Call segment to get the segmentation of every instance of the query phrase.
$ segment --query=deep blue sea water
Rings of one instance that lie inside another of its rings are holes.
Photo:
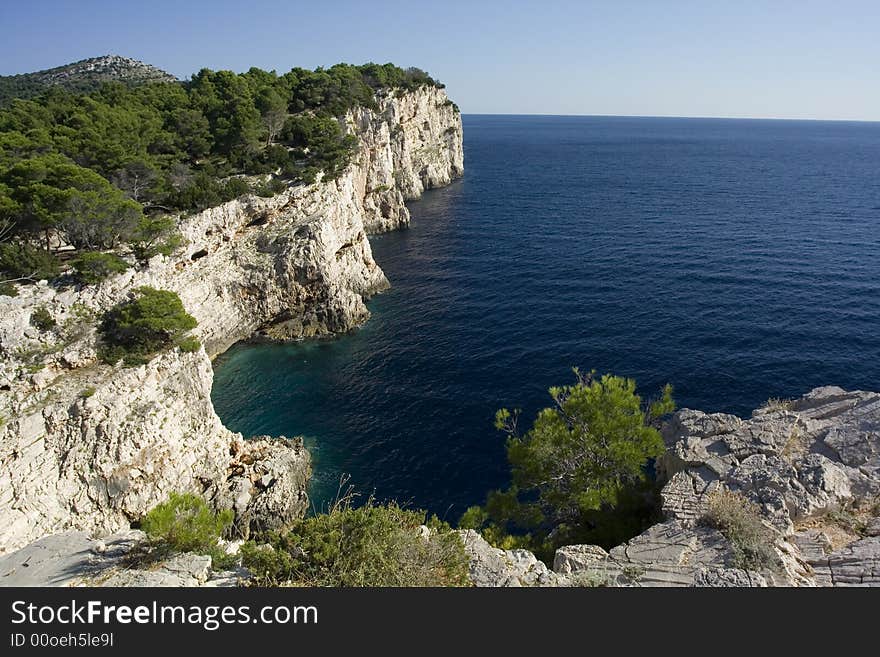
[[[548,402],[547,387],[571,381],[571,366],[634,376],[645,393],[671,381],[681,406],[745,414],[771,397],[794,397],[824,383],[880,391],[880,124],[776,121],[577,117],[464,116],[466,177],[411,204],[412,228],[371,239],[374,255],[394,286],[368,304],[374,317],[361,330],[334,340],[293,345],[238,345],[217,360],[213,399],[220,417],[233,430],[254,434],[304,435],[316,461],[312,495],[318,508],[335,494],[340,475],[347,472],[357,490],[403,501],[453,519],[508,477],[502,436],[491,427],[495,410],[502,406],[521,406],[529,416]]]

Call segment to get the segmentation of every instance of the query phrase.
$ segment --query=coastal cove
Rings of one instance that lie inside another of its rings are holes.
[[[487,490],[506,484],[503,437],[491,428],[496,408],[521,405],[529,417],[548,402],[546,387],[570,381],[570,366],[633,376],[647,395],[672,382],[680,406],[745,415],[771,397],[795,397],[825,383],[865,390],[880,389],[880,242],[878,238],[880,134],[879,124],[638,118],[464,116],[466,177],[411,204],[412,227],[370,238],[373,256],[393,286],[367,304],[373,317],[359,330],[334,339],[290,344],[239,344],[216,359],[212,401],[225,426],[244,435],[303,435],[313,457],[312,506],[320,510],[335,494],[344,473],[358,492],[425,508],[454,521],[469,504],[482,502]]]
[[[22,284],[0,296],[0,389],[0,478],[5,482],[0,510],[0,553],[59,530],[72,528],[100,535],[128,528],[175,491],[201,495],[218,508],[233,510],[240,534],[286,525],[307,511],[310,456],[299,440],[280,440],[270,436],[247,440],[223,426],[210,401],[213,376],[211,358],[256,334],[285,340],[346,333],[370,317],[364,301],[389,285],[372,256],[367,234],[390,230],[410,222],[405,200],[419,198],[425,189],[448,184],[464,171],[460,112],[441,87],[427,82],[405,90],[376,91],[368,107],[353,105],[332,123],[344,126],[354,159],[336,178],[311,183],[282,182],[280,192],[264,195],[249,193],[178,218],[174,225],[178,246],[86,285]],[[105,318],[130,300],[141,306],[147,295],[164,299],[158,309],[171,311],[192,332],[178,345],[166,342],[160,352],[127,364],[104,362],[99,353],[106,344]]]
[[[203,3],[168,7],[106,2],[87,10],[8,3],[8,38],[0,68],[0,592],[8,591],[11,646],[333,645],[349,634],[359,647],[391,644],[389,617],[408,651],[422,636],[435,593],[415,605],[406,590],[452,592],[459,635],[523,634],[506,628],[524,605],[466,606],[476,588],[545,588],[531,624],[556,628],[604,588],[634,589],[625,606],[600,605],[607,617],[630,618],[641,588],[880,588],[880,91],[872,65],[880,57],[880,4],[551,3],[510,8],[509,4]],[[387,589],[390,606],[364,608],[362,597]],[[720,592],[712,621],[675,608],[718,635]]]

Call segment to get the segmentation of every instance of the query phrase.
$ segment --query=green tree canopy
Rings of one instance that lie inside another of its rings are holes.
[[[111,248],[130,233],[142,215],[141,206],[125,198],[124,193],[94,171],[76,164],[60,154],[50,153],[19,161],[0,173],[0,211],[16,222],[19,232],[44,232],[48,241],[48,230],[60,229],[70,243],[82,248]]]
[[[187,313],[179,296],[174,292],[146,287],[136,289],[134,298],[117,306],[106,313],[99,328],[103,339],[102,358],[113,365],[121,359],[131,365],[146,363],[153,355],[180,342],[188,331],[197,326],[197,320]]]
[[[84,94],[53,87],[30,99],[14,99],[0,111],[0,238],[50,248],[53,234],[80,249],[110,249],[124,242],[149,254],[156,235],[144,235],[144,213],[152,215],[203,209],[248,193],[271,194],[294,182],[313,182],[321,171],[328,180],[342,174],[355,153],[356,139],[346,133],[338,119],[355,106],[376,107],[377,95],[384,89],[439,85],[422,71],[372,63],[361,66],[341,64],[312,71],[296,68],[281,76],[254,68],[243,74],[203,69],[187,83],[169,82],[135,86],[109,81]],[[239,174],[267,174],[273,179],[247,180]],[[170,243],[163,237],[164,251]]]
[[[256,104],[261,116],[262,125],[266,134],[266,146],[271,145],[282,129],[288,116],[287,101],[277,90],[271,87],[264,87],[259,92],[256,98]]]
[[[128,263],[115,254],[94,251],[84,253],[71,262],[75,277],[81,284],[94,284],[104,280],[113,274],[125,271],[128,267]]]
[[[527,542],[540,551],[573,539],[582,540],[591,535],[601,534],[601,523],[621,507],[637,500],[648,478],[646,470],[649,461],[663,452],[664,444],[654,421],[674,409],[671,386],[666,386],[657,400],[645,406],[637,393],[633,379],[610,375],[595,378],[592,374],[584,376],[576,370],[576,384],[549,389],[554,405],[539,412],[531,428],[523,435],[518,429],[519,412],[500,409],[496,417],[496,427],[508,434],[507,453],[511,469],[512,486],[507,490],[490,493],[486,507],[469,509],[462,520],[463,526],[486,528],[495,539],[501,539],[509,532],[527,535]]]

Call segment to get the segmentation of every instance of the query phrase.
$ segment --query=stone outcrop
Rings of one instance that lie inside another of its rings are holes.
[[[504,551],[490,546],[473,531],[463,532],[473,582],[479,586],[620,586],[753,587],[780,586],[879,586],[880,578],[880,394],[824,386],[794,401],[776,402],[754,412],[750,419],[684,409],[676,413],[662,430],[668,448],[657,464],[658,475],[665,483],[661,492],[664,520],[625,543],[607,551],[597,545],[567,545],[556,550],[552,573],[525,550]],[[765,529],[770,557],[766,563],[745,568],[738,561],[735,540],[705,522],[711,498],[720,491],[732,491],[755,504],[757,526]]]
[[[658,475],[666,482],[661,492],[665,521],[607,553],[596,546],[566,546],[557,551],[554,570],[569,577],[579,572],[604,574],[612,584],[621,584],[621,574],[638,575],[623,584],[681,586],[880,586],[880,394],[825,387],[815,389],[798,400],[773,403],[754,412],[748,421],[726,414],[709,414],[686,409],[677,412],[663,430],[668,449],[658,462]],[[722,490],[735,491],[755,504],[770,535],[779,561],[755,572],[737,568],[729,539],[702,522],[713,494]]]
[[[471,576],[476,586],[628,586],[745,587],[788,586],[880,586],[880,394],[823,386],[796,400],[775,402],[755,411],[750,419],[684,409],[676,413],[662,430],[668,448],[657,464],[658,476],[665,482],[661,494],[664,519],[631,540],[608,551],[596,545],[569,545],[557,549],[551,573],[529,552],[522,550],[505,551],[489,546],[475,531],[462,532],[470,562]],[[741,568],[732,538],[705,522],[710,500],[719,491],[733,491],[756,505],[758,525],[764,527],[773,558],[764,564]]]
[[[596,546],[580,545],[566,546],[557,550],[554,561],[554,570],[569,577],[574,585],[580,580],[596,585],[613,586],[768,586],[765,578],[760,574],[730,566],[732,552],[728,543],[719,531],[708,527],[687,526],[677,521],[668,521],[654,526],[625,544],[618,546],[607,552]]]
[[[243,536],[251,529],[276,526],[302,514],[307,505],[305,488],[310,472],[309,455],[298,440],[264,438],[247,440],[223,427],[211,404],[212,358],[236,342],[256,336],[289,341],[349,331],[370,317],[364,300],[389,285],[372,256],[367,233],[406,225],[409,216],[404,202],[463,173],[461,120],[457,110],[440,89],[425,87],[378,98],[378,110],[354,110],[344,118],[345,127],[358,136],[360,147],[352,164],[337,180],[293,187],[271,198],[248,196],[179,220],[179,229],[186,245],[170,257],[158,256],[96,286],[79,289],[38,285],[20,288],[19,296],[0,299],[0,554],[47,534],[70,529],[106,534],[124,528],[173,491],[194,491],[237,511],[236,528]],[[101,314],[143,286],[176,291],[199,325],[194,333],[204,347],[194,354],[172,350],[137,368],[110,367],[96,360],[96,323]],[[31,325],[31,315],[45,307],[56,326],[43,330]]]
[[[549,569],[529,551],[520,549],[514,550],[501,550],[490,545],[480,534],[473,530],[459,530],[469,562],[469,576],[474,586],[483,587],[564,586],[564,579]]]

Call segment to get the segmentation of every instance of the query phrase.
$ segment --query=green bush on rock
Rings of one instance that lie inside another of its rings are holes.
[[[51,253],[24,242],[0,243],[0,271],[8,278],[18,280],[51,280],[59,275],[59,262]]]
[[[231,565],[231,559],[219,546],[220,539],[233,522],[234,514],[232,510],[214,511],[202,498],[192,494],[172,493],[167,501],[156,506],[145,516],[141,523],[141,528],[149,538],[153,558],[161,558],[176,552],[192,552],[211,556],[216,568]]]
[[[184,243],[184,239],[177,230],[177,221],[171,216],[151,216],[142,218],[133,234],[131,244],[133,253],[138,260],[146,261],[159,254],[166,256],[170,255]]]
[[[325,514],[320,514],[298,521],[288,531],[271,534],[267,543],[259,544],[250,540],[241,547],[242,564],[256,576],[256,583],[263,585],[291,584],[296,585],[342,587],[367,586],[468,586],[467,560],[460,536],[436,521],[429,536],[423,536],[418,529],[426,521],[424,512],[403,509],[393,503],[378,505],[370,502],[360,508],[342,505]]]
[[[231,525],[234,513],[230,510],[214,512],[201,497],[191,494],[172,493],[167,501],[156,506],[146,515],[141,524],[141,528],[153,542],[160,543],[180,552],[205,552],[215,547],[226,528]]]
[[[81,284],[95,284],[104,280],[113,274],[125,271],[130,266],[123,259],[113,253],[95,252],[86,252],[71,262],[75,277]]]
[[[186,353],[193,353],[198,351],[201,347],[201,342],[196,338],[192,336],[187,336],[179,341],[178,345],[177,345],[181,352]]]
[[[100,325],[102,343],[98,354],[106,363],[115,364],[121,359],[128,365],[146,364],[156,353],[181,343],[185,338],[185,333],[197,326],[197,320],[187,313],[178,295],[174,292],[146,287],[136,289],[134,298],[117,306],[106,313]]]
[[[733,565],[740,568],[755,570],[776,570],[780,565],[780,559],[774,547],[774,532],[762,522],[760,508],[742,495],[728,490],[716,491],[710,498],[707,510],[701,520],[705,524],[719,530],[729,542],[733,553]]]
[[[56,326],[56,321],[44,306],[39,306],[31,313],[30,322],[33,326],[42,331],[48,331]]]

